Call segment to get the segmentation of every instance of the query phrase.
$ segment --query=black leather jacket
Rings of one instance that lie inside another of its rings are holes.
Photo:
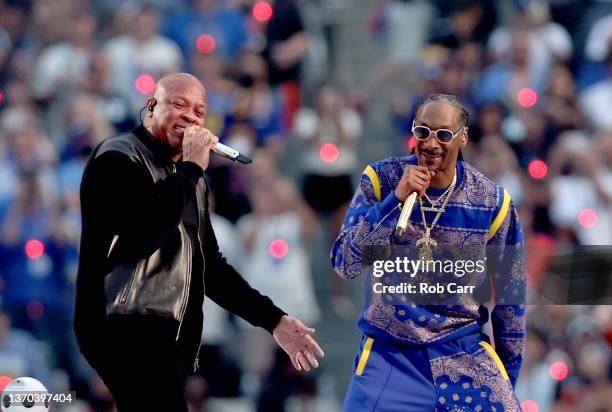
[[[106,314],[143,313],[154,313],[172,317],[177,320],[181,321],[185,312],[190,284],[192,255],[197,252],[204,258],[203,250],[192,250],[192,246],[183,223],[179,222],[176,230],[152,254],[136,259],[113,252],[121,250],[122,239],[118,234],[114,234],[108,249],[107,258],[116,262],[112,270],[105,278]],[[159,162],[149,148],[131,133],[108,140],[100,146],[96,154],[96,158],[108,151],[116,151],[128,155],[134,162],[146,167],[154,182],[159,182],[177,172],[175,163],[164,164]],[[205,230],[204,205],[207,190],[201,171],[196,181],[196,197],[199,221],[199,237],[203,239]]]
[[[193,162],[173,162],[168,148],[154,140],[142,126],[132,132],[106,139],[94,149],[86,167],[81,185],[81,203],[83,222],[75,308],[75,330],[83,353],[93,346],[102,329],[106,315],[123,314],[150,314],[172,318],[181,322],[185,313],[190,288],[193,253],[200,253],[205,270],[201,280],[206,279],[206,295],[222,306],[254,324],[272,331],[284,313],[267,298],[249,286],[220,253],[207,210],[207,185],[201,168]],[[199,250],[193,250],[187,231],[181,220],[183,210],[194,190],[196,194]]]

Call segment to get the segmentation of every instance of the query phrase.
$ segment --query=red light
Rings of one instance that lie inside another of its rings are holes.
[[[37,320],[41,318],[43,316],[44,312],[44,307],[42,303],[38,301],[32,301],[27,304],[26,308],[26,312],[29,317],[33,320]]]
[[[535,401],[531,400],[526,400],[521,403],[521,407],[523,412],[537,412],[539,411],[539,407],[537,403]]]
[[[525,108],[530,108],[534,106],[537,102],[538,98],[536,91],[530,88],[524,88],[519,91],[517,95],[517,99],[520,105]]]
[[[44,253],[45,248],[43,243],[39,240],[33,239],[26,242],[25,247],[25,252],[26,256],[30,259],[39,259]]]
[[[263,22],[269,21],[273,14],[273,8],[268,2],[264,1],[259,1],[253,6],[252,13],[253,17],[258,21]]]
[[[288,245],[286,241],[279,239],[271,241],[268,248],[270,255],[276,259],[281,259],[285,257],[288,253]]]
[[[202,34],[197,38],[196,43],[196,48],[200,54],[210,54],[215,50],[216,46],[216,41],[214,37],[208,34]]]
[[[0,92],[0,105],[3,101],[4,96],[1,90]]]
[[[330,143],[326,143],[321,146],[320,151],[320,158],[326,163],[330,164],[336,161],[340,154],[339,148],[334,144]]]
[[[597,224],[598,218],[597,212],[592,209],[586,208],[579,212],[578,217],[579,224],[584,228],[591,228]]]
[[[0,376],[0,394],[4,389],[12,380],[13,379],[9,376],[3,375],[4,376]]]
[[[549,368],[549,373],[552,378],[557,381],[562,381],[567,378],[569,373],[569,369],[566,363],[561,361],[556,361],[551,364]]]
[[[528,167],[528,172],[531,177],[537,180],[542,179],[547,176],[548,170],[548,166],[544,161],[540,160],[533,160]]]
[[[408,136],[407,143],[408,150],[411,152],[416,146],[416,140],[413,135],[409,135],[411,136]]]
[[[142,94],[148,94],[154,91],[155,85],[155,80],[151,75],[147,74],[141,74],[136,80],[134,84],[137,91]]]

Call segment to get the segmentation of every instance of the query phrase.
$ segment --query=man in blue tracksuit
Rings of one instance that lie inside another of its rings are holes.
[[[519,411],[520,407],[513,389],[520,370],[524,349],[525,327],[524,305],[517,299],[511,302],[498,299],[490,314],[495,348],[482,330],[489,317],[489,310],[475,299],[465,299],[454,305],[419,305],[371,291],[357,325],[364,334],[355,362],[353,376],[345,401],[344,412],[376,411],[387,412],[441,411]],[[431,95],[418,109],[413,126],[413,133],[417,142],[414,155],[383,160],[366,167],[332,251],[331,261],[335,271],[344,278],[351,279],[372,271],[361,246],[402,246],[410,247],[451,246],[462,248],[473,246],[511,248],[522,252],[522,231],[516,210],[507,192],[461,159],[460,149],[467,144],[468,113],[455,96]],[[504,293],[517,297],[524,296],[526,275],[522,253],[514,253],[506,266],[508,273],[487,273],[477,288],[489,296]],[[419,198],[409,220],[413,228],[398,236],[395,230],[403,201],[414,191]]]

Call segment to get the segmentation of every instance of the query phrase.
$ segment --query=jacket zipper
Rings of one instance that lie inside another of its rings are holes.
[[[190,283],[191,279],[191,263],[192,253],[191,246],[189,243],[188,249],[187,270],[188,274],[185,288],[186,292],[184,295],[181,305],[179,326],[177,331],[176,340],[177,342],[179,339],[180,333],[185,313],[189,294]]]
[[[191,259],[192,257],[190,253],[188,260],[188,267],[187,292],[185,296],[181,311],[181,317],[178,328],[177,332],[176,341],[179,341],[180,333],[186,309],[186,304],[188,299],[191,279],[192,274],[191,271]],[[197,226],[197,233],[199,244],[201,249],[202,245],[199,228],[200,224],[200,217],[198,200],[196,195],[195,199],[196,201],[196,209],[198,213]],[[199,344],[196,353],[196,355],[193,366],[193,372],[195,373],[199,368],[199,355],[201,344]],[[172,172],[176,174],[176,164],[172,162]],[[192,253],[191,247],[191,243],[188,248]],[[205,266],[205,263],[204,255],[202,260]]]
[[[402,207],[402,203],[398,203],[395,207],[390,210],[376,225],[368,235],[358,243],[358,246],[360,246],[375,233],[375,232],[382,224],[395,210],[396,209],[400,209],[400,211]]]
[[[186,282],[186,293],[183,298],[183,301],[181,305],[179,325],[175,341],[178,341],[179,339],[185,312],[186,310],[186,304],[188,299],[190,282],[191,278],[191,253],[188,257],[188,274]],[[176,173],[176,163],[172,162],[171,169],[173,174]],[[191,245],[189,241],[188,251],[191,251]],[[189,237],[185,232],[185,236]],[[180,231],[180,225],[179,228]]]
[[[204,276],[206,262],[202,247],[203,247],[200,234],[200,219],[201,215],[200,214],[198,198],[196,193],[195,201],[196,203],[196,210],[198,214],[197,223],[197,236],[199,244],[200,253],[202,254],[202,276]],[[199,354],[202,344],[201,346],[201,341],[197,348],[196,355],[193,366],[193,371],[195,374],[199,368]]]

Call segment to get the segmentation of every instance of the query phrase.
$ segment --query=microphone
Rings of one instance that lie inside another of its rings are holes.
[[[405,200],[401,210],[401,212],[396,225],[396,232],[397,236],[402,236],[406,230],[409,224],[409,220],[415,205],[417,196],[417,192],[412,192]]]
[[[236,150],[230,147],[218,142],[213,146],[211,150],[216,154],[236,162],[236,161],[243,164],[248,164],[253,163],[251,159],[243,155]]]
[[[405,200],[401,210],[401,212],[396,225],[396,234],[399,238],[404,234],[410,224],[409,221],[413,210],[416,203],[417,196],[417,192],[412,192]],[[434,171],[430,169],[430,173]]]

